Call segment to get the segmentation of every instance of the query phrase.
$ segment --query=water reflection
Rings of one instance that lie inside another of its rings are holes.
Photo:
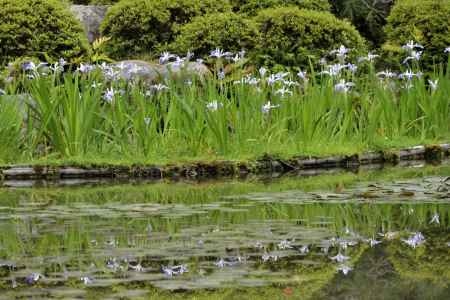
[[[292,189],[292,183],[274,183],[275,190],[255,193],[241,192],[262,189],[258,185],[241,188],[231,181],[227,186],[186,188],[172,194],[172,185],[90,191],[69,189],[30,191],[16,190],[3,192],[0,212],[0,299],[27,298],[123,298],[156,297],[160,299],[195,295],[199,299],[253,299],[258,295],[263,298],[360,299],[448,299],[450,278],[449,181],[444,169],[431,176],[415,179],[393,180],[376,180],[346,184],[344,188],[322,191],[300,186]],[[378,289],[387,290],[380,295]]]

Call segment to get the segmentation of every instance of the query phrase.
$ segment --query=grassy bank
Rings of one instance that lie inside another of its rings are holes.
[[[299,70],[288,72],[271,73],[265,69],[255,70],[228,64],[224,56],[216,59],[211,76],[200,77],[179,73],[176,79],[161,79],[162,83],[156,84],[138,80],[125,80],[120,76],[125,72],[141,72],[138,65],[135,70],[126,70],[120,65],[81,66],[77,68],[61,64],[41,67],[29,64],[23,65],[25,71],[7,82],[0,103],[0,160],[4,163],[28,163],[33,162],[57,164],[72,162],[80,164],[159,164],[176,163],[196,160],[209,161],[220,159],[235,160],[248,160],[260,157],[266,153],[279,156],[353,154],[368,151],[450,141],[450,71],[436,65],[435,72],[423,74],[416,64],[404,68],[397,75],[389,71],[376,72],[371,53],[356,65],[346,61],[346,53],[342,48],[337,50],[330,62],[319,70]],[[171,62],[168,66],[182,68],[184,63]]]

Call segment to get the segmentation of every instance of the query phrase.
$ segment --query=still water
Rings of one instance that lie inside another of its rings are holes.
[[[357,174],[346,173],[308,178],[289,176],[279,179],[230,180],[221,182],[158,182],[142,184],[100,185],[85,187],[62,187],[23,189],[4,188],[0,190],[0,299],[450,299],[450,177],[450,166],[445,162],[442,166],[418,166],[400,169],[392,168],[374,171],[361,171]]]

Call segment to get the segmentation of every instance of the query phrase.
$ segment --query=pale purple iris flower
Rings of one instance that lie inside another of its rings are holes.
[[[229,57],[233,55],[234,54],[230,52],[226,52],[219,48],[215,48],[217,49],[211,51],[209,56],[211,57],[220,58],[225,57]]]
[[[262,106],[261,111],[264,113],[269,113],[271,110],[279,107],[279,105],[272,105],[270,101],[267,102],[267,103]]]
[[[333,87],[336,92],[347,93],[355,84],[352,82],[347,82],[343,79]]]

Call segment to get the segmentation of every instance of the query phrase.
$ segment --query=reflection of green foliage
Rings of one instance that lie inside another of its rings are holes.
[[[381,227],[392,230],[407,228],[418,231],[427,226],[430,215],[437,210],[440,214],[442,228],[447,228],[450,219],[448,205],[436,203],[414,204],[415,213],[412,218],[407,212],[410,206],[406,204],[346,203],[301,203],[296,204],[270,203],[260,203],[235,196],[231,201],[222,201],[221,196],[245,194],[257,191],[265,192],[295,189],[309,190],[327,187],[332,188],[337,183],[351,184],[361,180],[387,178],[396,178],[429,174],[448,174],[448,168],[435,169],[391,171],[375,175],[364,174],[354,175],[325,176],[305,179],[289,178],[275,182],[271,185],[259,181],[191,184],[187,183],[159,183],[136,186],[131,185],[89,188],[18,190],[1,190],[0,195],[5,210],[17,217],[0,222],[0,259],[29,261],[44,258],[42,273],[62,272],[64,267],[84,271],[93,263],[101,274],[112,275],[111,271],[105,267],[105,256],[110,255],[103,249],[95,248],[90,241],[94,239],[101,245],[112,235],[129,254],[144,258],[152,251],[165,251],[166,240],[148,242],[146,227],[151,224],[155,232],[178,239],[177,234],[187,227],[193,235],[197,227],[217,226],[234,229],[233,233],[244,232],[255,221],[286,220],[294,225],[283,227],[288,232],[309,229],[308,239],[319,239],[313,235],[320,230],[340,235],[345,225],[368,236],[377,234]],[[278,262],[258,265],[261,271],[273,269],[287,272],[276,284],[262,288],[232,288],[175,293],[152,288],[148,282],[139,287],[149,291],[147,299],[174,299],[190,297],[197,299],[284,299],[284,288],[292,289],[292,298],[308,299],[330,282],[336,275],[336,264],[326,256],[317,256],[318,248],[304,257],[282,258]],[[425,237],[432,242],[429,251],[420,254],[420,259],[430,260],[423,273],[431,279],[432,266],[439,263],[448,265],[448,259],[443,256],[447,249],[440,246],[450,236],[424,231]],[[178,206],[185,215],[173,217],[169,209],[163,213],[150,211],[142,212],[133,207],[133,203],[159,204],[173,207]],[[352,267],[356,266],[367,245],[360,244],[346,250],[345,254],[352,258],[348,263]],[[111,288],[106,289],[88,288],[89,299],[105,298],[112,293]],[[202,214],[196,214],[195,209],[200,210],[219,201],[222,203],[217,208]],[[132,289],[132,284],[112,284],[113,291]],[[194,274],[198,257],[193,257],[188,262],[190,270]],[[84,287],[80,282],[72,278],[65,286]],[[247,210],[227,211],[219,207],[236,208],[247,205]],[[333,221],[329,224],[314,224],[318,217]],[[128,205],[131,211],[118,211],[119,207]],[[126,249],[130,235],[135,244]],[[121,255],[123,249],[117,248],[118,252],[111,251],[111,255]],[[328,256],[337,254],[337,249],[333,248]],[[295,224],[297,220],[304,220],[304,225]],[[120,282],[120,274],[113,277]],[[182,247],[182,242],[171,246]],[[431,257],[438,251],[439,258]],[[434,233],[440,239],[435,243]],[[94,214],[99,209],[99,215]]]
[[[450,239],[450,230],[442,228],[449,228],[442,224],[442,227],[433,227],[427,230],[423,231],[426,240],[425,244],[414,249],[399,241],[395,243],[391,243],[387,249],[391,263],[397,271],[402,277],[411,279],[418,282],[429,281],[442,288],[447,288],[450,283],[450,257],[449,248],[447,244]]]

